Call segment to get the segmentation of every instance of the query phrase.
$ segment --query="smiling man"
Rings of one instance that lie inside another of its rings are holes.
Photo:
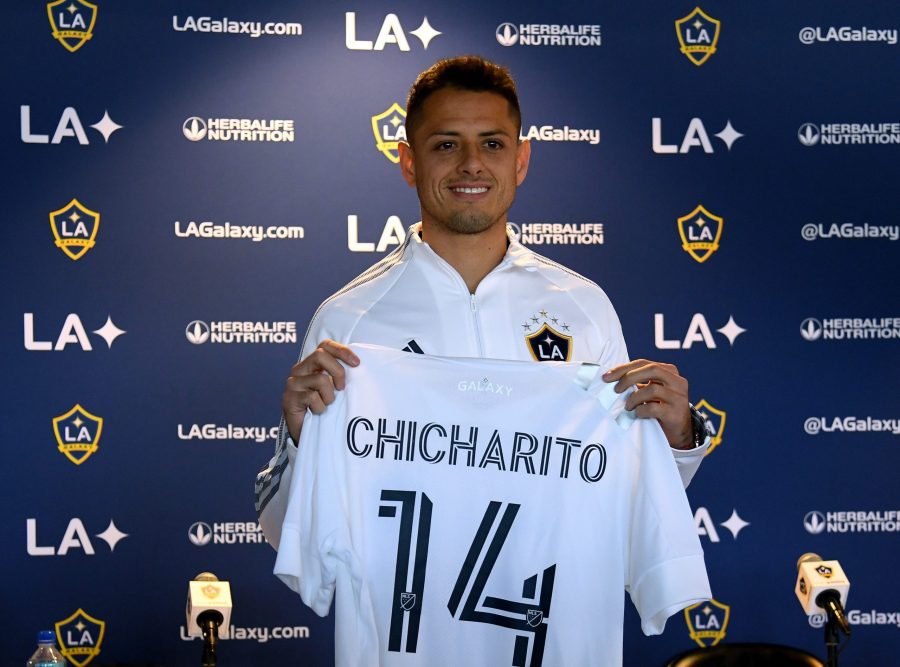
[[[271,545],[278,549],[297,444],[306,412],[321,414],[345,386],[345,367],[360,364],[348,344],[359,342],[430,355],[540,361],[578,361],[596,363],[609,370],[604,377],[620,392],[635,386],[625,405],[640,417],[657,419],[670,445],[685,487],[697,469],[710,442],[704,424],[688,403],[688,384],[674,366],[645,360],[629,361],[618,318],[606,294],[593,282],[521,245],[507,227],[507,213],[529,169],[530,143],[520,140],[521,115],[515,85],[506,69],[479,57],[467,56],[440,61],[420,75],[412,87],[407,104],[407,143],[399,146],[402,177],[418,192],[422,221],[410,227],[405,243],[324,302],[309,325],[299,360],[291,369],[282,398],[283,417],[275,455],[256,478],[256,505],[262,529]]]
[[[275,455],[256,478],[256,506],[267,540],[277,549],[299,434],[307,411],[321,414],[345,385],[345,367],[359,364],[348,343],[371,343],[415,353],[500,359],[588,361],[609,369],[604,379],[617,382],[618,392],[636,386],[626,405],[641,417],[657,418],[670,444],[686,487],[698,467],[710,442],[703,422],[689,404],[687,382],[672,365],[643,360],[629,361],[618,318],[605,293],[596,284],[522,246],[507,228],[507,213],[529,169],[530,143],[520,140],[521,115],[515,85],[506,69],[478,57],[468,56],[440,61],[420,75],[412,86],[407,105],[407,144],[399,144],[401,173],[408,184],[416,188],[421,206],[421,221],[410,228],[405,243],[321,304],[309,326],[298,362],[291,369],[282,398],[283,417]]]

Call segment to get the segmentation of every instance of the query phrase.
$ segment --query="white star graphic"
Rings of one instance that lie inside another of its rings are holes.
[[[409,32],[418,38],[422,43],[426,51],[431,40],[442,33],[434,29],[429,23],[427,17],[425,17],[421,25],[417,29]]]
[[[733,316],[730,316],[726,325],[716,330],[728,338],[730,344],[733,345],[734,340],[747,330],[738,325],[734,320]]]
[[[102,337],[106,341],[109,348],[111,348],[113,341],[118,337],[126,333],[126,331],[119,329],[112,321],[109,316],[104,326],[92,332]]]
[[[110,520],[109,526],[102,532],[95,536],[105,541],[109,546],[111,551],[114,551],[116,544],[129,535],[120,531],[115,525],[113,520]]]
[[[740,531],[751,523],[745,521],[740,517],[735,509],[727,521],[721,523],[720,525],[728,529],[732,534],[735,539],[736,539]]]
[[[731,124],[729,120],[723,130],[714,135],[720,138],[726,145],[729,152],[732,145],[736,140],[744,135],[736,131]]]
[[[119,129],[123,128],[112,120],[106,110],[103,117],[103,118],[96,123],[90,126],[95,129],[103,135],[105,142],[108,142],[109,136]]]
[[[73,421],[72,423],[78,428],[79,428],[84,424],[83,420],[80,419],[80,417],[76,417]]]

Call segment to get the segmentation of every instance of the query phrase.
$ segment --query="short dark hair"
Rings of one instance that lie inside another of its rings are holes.
[[[420,120],[424,103],[433,93],[446,88],[477,92],[493,92],[505,98],[509,104],[510,114],[515,121],[517,134],[521,127],[521,113],[515,84],[507,68],[475,55],[468,55],[440,60],[419,75],[411,87],[407,102],[406,131],[409,140]]]

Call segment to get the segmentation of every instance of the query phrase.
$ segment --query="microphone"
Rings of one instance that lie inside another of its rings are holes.
[[[838,561],[823,561],[819,555],[814,553],[805,553],[797,562],[798,575],[795,592],[806,614],[812,615],[824,610],[830,618],[834,618],[844,633],[850,636],[851,628],[844,612],[850,584]]]
[[[189,637],[201,637],[205,640],[202,661],[203,667],[214,667],[216,663],[216,653],[219,638],[227,639],[232,607],[230,584],[226,581],[219,581],[215,574],[204,572],[197,575],[194,580],[189,582],[189,588],[186,609],[187,633]],[[221,635],[218,629],[222,628]]]

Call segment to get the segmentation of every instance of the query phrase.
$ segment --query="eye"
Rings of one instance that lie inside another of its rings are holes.
[[[448,151],[453,149],[455,145],[453,141],[442,141],[435,145],[435,150],[440,151]]]
[[[503,149],[504,145],[501,140],[494,139],[490,139],[485,142],[484,146],[490,150],[498,150]]]

